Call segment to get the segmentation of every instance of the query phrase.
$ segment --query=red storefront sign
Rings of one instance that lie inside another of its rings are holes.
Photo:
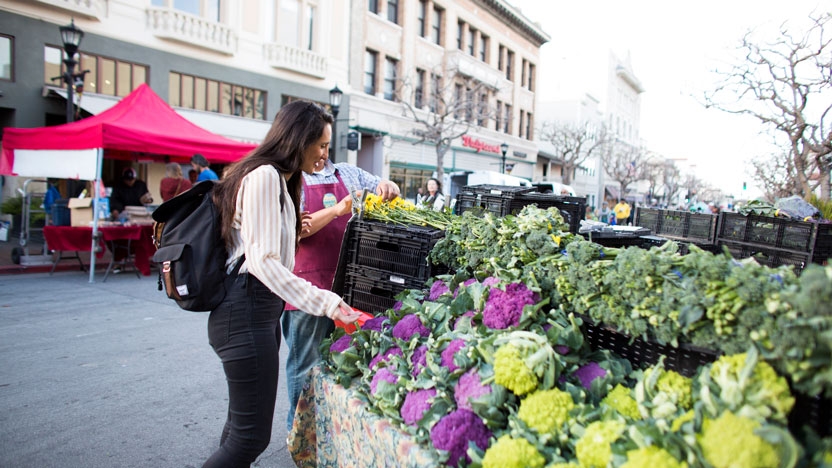
[[[501,154],[501,151],[499,145],[492,144],[488,144],[480,140],[471,137],[471,136],[466,135],[462,137],[462,142],[463,146],[472,148],[478,151],[484,151],[491,152],[497,154]]]

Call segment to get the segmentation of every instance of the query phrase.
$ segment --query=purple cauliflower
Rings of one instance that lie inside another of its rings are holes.
[[[458,466],[460,460],[464,458],[468,462],[472,461],[466,453],[470,442],[473,441],[477,447],[484,451],[487,447],[491,432],[478,415],[466,409],[459,409],[442,417],[431,429],[431,440],[436,449],[449,451],[448,466]]]
[[[437,299],[442,295],[450,292],[449,288],[444,282],[440,280],[436,280],[431,286],[429,295],[428,300],[433,301]]]
[[[513,326],[518,326],[525,305],[533,305],[539,301],[539,296],[535,293],[527,288],[525,284],[519,283],[511,283],[507,285],[505,291],[498,288],[491,289],[483,311],[483,324],[492,329],[504,329]]]
[[[454,388],[454,395],[458,408],[472,410],[471,401],[483,396],[491,393],[492,389],[490,385],[482,384],[481,378],[476,369],[471,369],[460,377]]]
[[[403,305],[402,301],[396,301],[396,302],[393,307],[393,310],[397,311],[400,310]]]
[[[376,316],[371,319],[367,320],[360,328],[363,330],[370,330],[380,332],[384,329],[389,328],[389,318],[385,316]]]
[[[378,363],[385,361],[386,362],[392,355],[401,356],[403,355],[402,351],[399,347],[393,346],[383,353],[381,353],[372,358],[367,368],[373,369]]]
[[[458,294],[460,289],[462,286],[466,286],[466,287],[477,282],[476,278],[470,278],[462,283],[461,285],[458,285],[454,292],[453,297],[456,298]]]
[[[414,378],[417,377],[426,366],[426,355],[428,349],[426,345],[421,345],[415,349],[411,357],[412,370],[411,374]]]
[[[476,312],[472,310],[473,311],[468,311],[463,314],[459,317],[458,317],[454,323],[454,330],[456,330],[460,325],[460,324],[463,319],[463,317],[474,317],[476,313]],[[472,325],[473,323],[473,318],[472,320]]]
[[[568,346],[562,345],[558,345],[554,347],[554,348],[557,353],[561,355],[568,355],[571,351],[571,350]]]
[[[415,426],[422,418],[425,412],[430,409],[431,404],[431,400],[435,397],[437,392],[433,387],[429,389],[422,389],[408,392],[405,397],[400,412],[406,425]]]
[[[457,338],[451,341],[447,347],[442,351],[441,356],[441,364],[447,368],[452,372],[459,368],[454,361],[454,357],[459,350],[465,347],[466,342],[462,339]]]
[[[398,381],[398,377],[387,367],[383,367],[377,371],[373,377],[370,385],[371,389],[371,394],[375,395],[378,385],[381,381],[385,381],[389,383],[394,384]]]
[[[409,340],[414,334],[418,334],[424,337],[430,336],[430,330],[425,327],[418,316],[414,314],[408,314],[401,318],[394,326],[391,334],[396,338],[404,340]]]
[[[351,335],[346,334],[341,337],[330,345],[330,353],[336,352],[340,353],[348,349],[351,345],[351,339],[352,339]]]
[[[489,287],[494,286],[500,283],[500,282],[499,278],[493,277],[488,277],[484,279],[482,283],[484,287]]]
[[[593,381],[598,378],[606,376],[606,370],[601,367],[597,362],[591,362],[576,370],[573,375],[578,378],[581,384],[585,389],[589,389]]]

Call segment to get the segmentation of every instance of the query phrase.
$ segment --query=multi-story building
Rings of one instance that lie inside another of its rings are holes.
[[[618,148],[622,147],[641,148],[643,144],[640,135],[641,95],[645,90],[633,71],[629,55],[623,61],[611,52],[609,57],[607,98],[605,115],[607,127],[612,134]],[[629,193],[623,194],[619,192],[620,187],[613,181],[608,181],[605,187],[605,196],[612,199],[627,198],[632,202],[640,202],[645,184],[641,182],[629,188]]]
[[[349,88],[352,95],[349,113],[345,116],[351,128],[361,133],[361,147],[356,154],[357,165],[398,182],[407,197],[414,197],[416,189],[437,169],[436,145],[422,139],[426,129],[416,121],[427,119],[439,112],[436,95],[441,93],[447,100],[477,102],[454,117],[471,122],[467,134],[444,142],[449,145],[443,164],[444,172],[483,170],[501,171],[503,162],[501,144],[509,145],[504,163],[513,175],[532,179],[538,149],[534,142],[535,102],[540,46],[549,40],[548,35],[504,0],[369,0],[352,2],[350,13]]]
[[[331,87],[347,82],[350,2],[341,0],[7,0],[0,3],[0,127],[36,127],[66,122],[66,84],[61,82],[63,51],[59,27],[72,22],[83,31],[76,71],[89,71],[82,76],[83,91],[78,102],[82,116],[97,113],[109,107],[144,82],[184,117],[213,132],[243,141],[258,142],[264,137],[278,108],[293,99],[307,99],[327,104]],[[161,164],[144,163],[139,154],[134,161],[151,189],[155,191],[163,172]],[[105,159],[103,174],[105,184],[114,178],[113,165]],[[3,194],[12,194],[20,182],[7,176]],[[343,113],[349,112],[349,95],[345,95],[340,108]],[[345,160],[347,152],[342,149],[333,157]]]

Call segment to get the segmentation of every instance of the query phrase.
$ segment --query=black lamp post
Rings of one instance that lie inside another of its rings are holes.
[[[66,69],[62,77],[67,86],[67,102],[66,119],[68,123],[74,121],[74,98],[73,94],[76,78],[74,71],[75,66],[78,62],[74,59],[84,34],[85,33],[74,25],[74,19],[72,19],[70,25],[59,27],[60,32],[66,57],[63,61],[66,67]]]
[[[331,149],[333,161],[337,155],[337,140],[336,136],[337,118],[342,100],[343,92],[338,88],[337,85],[329,91],[329,101],[333,116],[332,140]]]
[[[505,174],[506,170],[506,156],[508,149],[508,144],[504,142],[500,145],[501,153],[502,153],[501,166],[501,173]]]

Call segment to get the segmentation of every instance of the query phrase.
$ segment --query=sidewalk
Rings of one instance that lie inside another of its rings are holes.
[[[49,273],[52,268],[52,264],[39,265],[26,265],[16,264],[13,260],[13,251],[17,248],[21,248],[18,236],[5,241],[0,241],[0,275],[10,274],[33,273]],[[61,259],[55,269],[55,272],[64,271],[76,271],[80,270],[80,266],[76,257]],[[35,240],[27,243],[29,256],[38,256],[42,255],[43,243],[39,238]],[[110,252],[106,250],[101,258],[96,258],[96,272],[104,272],[110,260]],[[80,259],[88,270],[90,262],[90,252],[79,252]],[[72,253],[66,252],[63,257],[67,257]],[[54,259],[57,253],[50,255]]]

